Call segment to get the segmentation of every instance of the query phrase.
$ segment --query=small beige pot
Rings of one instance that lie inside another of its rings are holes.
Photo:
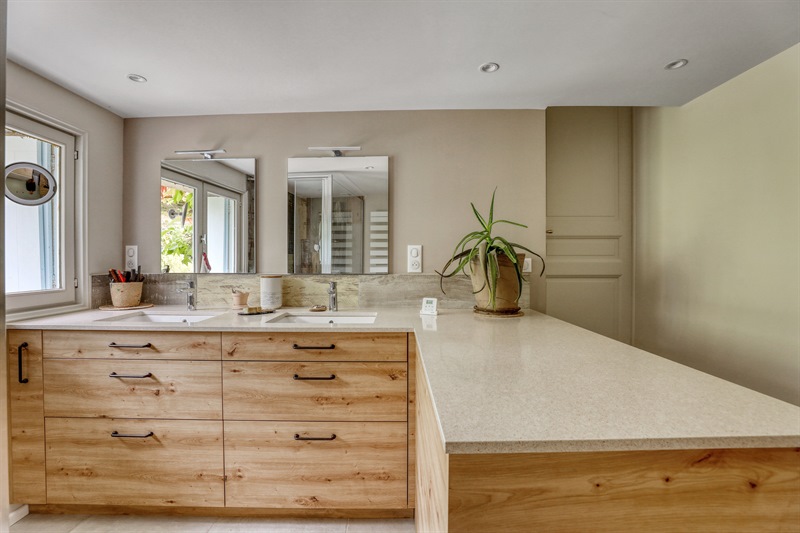
[[[134,307],[139,305],[141,298],[143,282],[128,282],[124,283],[110,283],[110,291],[112,303],[114,307],[124,308],[125,307]]]
[[[514,265],[507,256],[500,254],[498,258],[499,273],[495,295],[495,307],[491,306],[489,289],[477,257],[473,258],[470,264],[470,273],[477,310],[483,312],[504,315],[517,313],[520,309],[518,303],[521,295]],[[517,254],[518,264],[524,264],[525,254]]]

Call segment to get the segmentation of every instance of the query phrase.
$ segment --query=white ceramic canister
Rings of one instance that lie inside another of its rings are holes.
[[[262,310],[274,310],[280,308],[282,305],[282,275],[262,275],[260,279],[260,288],[261,294],[260,303]]]

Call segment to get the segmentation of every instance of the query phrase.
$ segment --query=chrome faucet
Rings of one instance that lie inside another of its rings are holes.
[[[186,303],[188,311],[195,311],[195,290],[194,292],[195,285],[194,281],[187,280],[177,282],[186,284],[186,288],[182,288],[177,290],[178,293],[186,293]]]
[[[328,293],[329,297],[329,303],[328,305],[329,311],[338,311],[337,290],[337,282],[331,281],[329,285]]]

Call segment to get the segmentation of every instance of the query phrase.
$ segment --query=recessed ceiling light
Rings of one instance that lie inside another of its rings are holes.
[[[130,74],[126,77],[130,80],[139,83],[143,83],[147,82],[147,80],[144,76],[137,74]]]
[[[675,70],[684,67],[690,62],[686,59],[680,59],[675,61],[674,61],[667,64],[664,68],[667,70]]]
[[[480,70],[485,73],[491,73],[495,72],[499,70],[500,66],[498,63],[492,62],[487,62],[489,63],[485,63],[480,66]]]

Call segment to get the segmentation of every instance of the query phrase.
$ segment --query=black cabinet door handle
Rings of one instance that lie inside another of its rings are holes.
[[[154,433],[151,431],[145,434],[122,434],[116,431],[111,432],[111,437],[118,438],[148,438],[154,436]]]
[[[305,441],[331,441],[336,439],[336,434],[333,434],[329,437],[303,437],[298,434],[294,434],[294,440]]]
[[[18,347],[18,382],[22,384],[28,383],[29,380],[27,378],[23,378],[23,358],[22,354],[23,350],[27,348],[29,343],[23,341]]]
[[[142,379],[152,377],[152,373],[147,372],[149,373],[138,375],[124,375],[118,374],[115,372],[111,372],[108,377],[111,378],[123,378],[138,379]]]
[[[128,348],[132,349],[145,348],[151,348],[153,343],[147,343],[138,345],[136,344],[119,344],[115,342],[111,342],[107,347],[114,348],[119,348],[124,349]]]
[[[293,377],[294,380],[333,380],[337,377],[334,373],[329,376],[325,377],[304,377],[297,375],[299,374],[294,374]]]
[[[293,349],[298,350],[331,350],[335,349],[335,344],[331,344],[328,346],[301,346],[297,344],[293,344]]]

